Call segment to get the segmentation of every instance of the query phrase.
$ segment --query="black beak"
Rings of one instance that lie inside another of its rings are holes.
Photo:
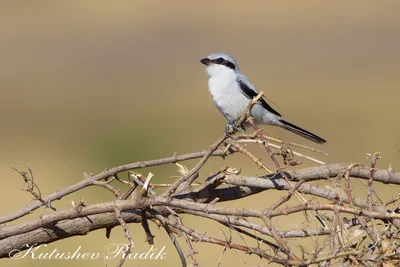
[[[211,62],[212,61],[208,58],[204,58],[200,60],[201,63],[205,65],[209,65]]]

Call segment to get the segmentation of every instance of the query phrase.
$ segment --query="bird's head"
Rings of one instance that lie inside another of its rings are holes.
[[[229,73],[240,70],[239,69],[237,63],[234,57],[222,52],[216,52],[218,53],[213,53],[211,54],[207,57],[200,60],[202,64],[206,65],[206,71],[209,75],[209,77],[212,77]]]

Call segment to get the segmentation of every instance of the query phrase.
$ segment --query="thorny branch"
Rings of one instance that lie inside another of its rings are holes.
[[[31,169],[26,172],[14,169],[20,174],[27,186],[25,190],[34,196],[35,201],[18,211],[0,218],[0,258],[12,257],[17,250],[27,249],[26,244],[46,244],[78,235],[84,235],[98,229],[107,229],[106,235],[109,239],[113,227],[122,227],[128,244],[117,266],[122,266],[135,246],[135,242],[128,228],[128,224],[141,223],[148,245],[156,243],[148,223],[153,223],[165,229],[179,256],[182,266],[187,266],[186,257],[190,257],[194,267],[201,263],[203,255],[196,252],[194,242],[203,242],[223,247],[223,254],[230,249],[256,255],[267,263],[272,262],[286,266],[304,266],[312,264],[326,266],[334,264],[371,266],[386,264],[392,266],[399,264],[400,208],[396,205],[400,199],[399,195],[387,197],[384,202],[377,198],[373,186],[378,183],[400,186],[400,173],[396,173],[391,167],[386,170],[376,168],[377,161],[380,157],[379,153],[373,153],[370,167],[354,164],[327,164],[293,148],[325,155],[322,151],[299,144],[289,143],[263,135],[250,116],[249,110],[257,102],[255,98],[236,126],[246,121],[254,124],[256,132],[252,135],[240,134],[236,137],[225,134],[205,151],[159,159],[133,163],[112,168],[95,175],[85,175],[82,181],[44,197],[41,192]],[[211,176],[200,172],[211,157],[219,156],[223,158],[239,153],[252,160],[256,166],[268,174],[260,177],[240,175],[240,168],[230,167],[215,171]],[[158,184],[150,181],[154,174],[144,176],[140,172],[131,173],[127,180],[121,179],[119,174],[124,171],[139,170],[146,167],[182,162],[191,159],[201,159],[190,170],[179,164],[181,176],[170,184]],[[103,203],[78,203],[67,209],[57,209],[53,206],[59,199],[89,186],[100,186],[111,192],[112,198]],[[268,190],[285,191],[280,198],[266,202],[262,209],[232,205],[228,208],[220,203],[236,201]],[[189,216],[217,222],[230,232],[222,239],[201,232],[197,224],[182,222]],[[264,145],[274,164],[275,171],[270,171],[270,163],[257,158],[246,145],[252,143]],[[365,180],[366,195],[353,194],[353,179]],[[292,168],[298,163],[296,156],[322,165],[309,168]],[[281,226],[282,218],[296,218],[297,226],[285,231]],[[41,213],[37,211],[36,217],[27,220],[25,216],[44,206],[50,208],[51,212]],[[310,212],[319,221],[313,221],[312,216],[305,215],[302,221],[295,215]],[[126,187],[120,191],[115,189],[115,183]],[[182,247],[179,237],[183,237],[186,246]],[[232,232],[240,236],[237,240],[232,236]],[[330,182],[334,184],[334,188],[327,186]]]

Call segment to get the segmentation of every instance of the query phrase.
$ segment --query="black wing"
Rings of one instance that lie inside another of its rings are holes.
[[[242,81],[238,81],[239,84],[242,91],[242,94],[251,100],[252,99],[258,95],[258,93],[249,87],[246,83]],[[264,99],[263,96],[259,99],[259,102],[265,109],[274,114],[278,116],[281,116],[278,112],[271,107]]]

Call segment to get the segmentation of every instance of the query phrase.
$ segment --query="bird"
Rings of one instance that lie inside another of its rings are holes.
[[[235,123],[243,114],[254,97],[258,95],[257,90],[250,81],[239,69],[237,62],[233,56],[223,52],[215,52],[200,60],[200,62],[206,66],[206,71],[208,74],[208,89],[218,109],[228,121],[228,126],[236,128]],[[281,115],[268,104],[264,96],[251,108],[251,114],[256,124],[278,126],[291,132],[301,136],[309,140],[319,144],[323,144],[327,141],[318,136],[283,119]],[[248,128],[249,124],[244,127]]]

